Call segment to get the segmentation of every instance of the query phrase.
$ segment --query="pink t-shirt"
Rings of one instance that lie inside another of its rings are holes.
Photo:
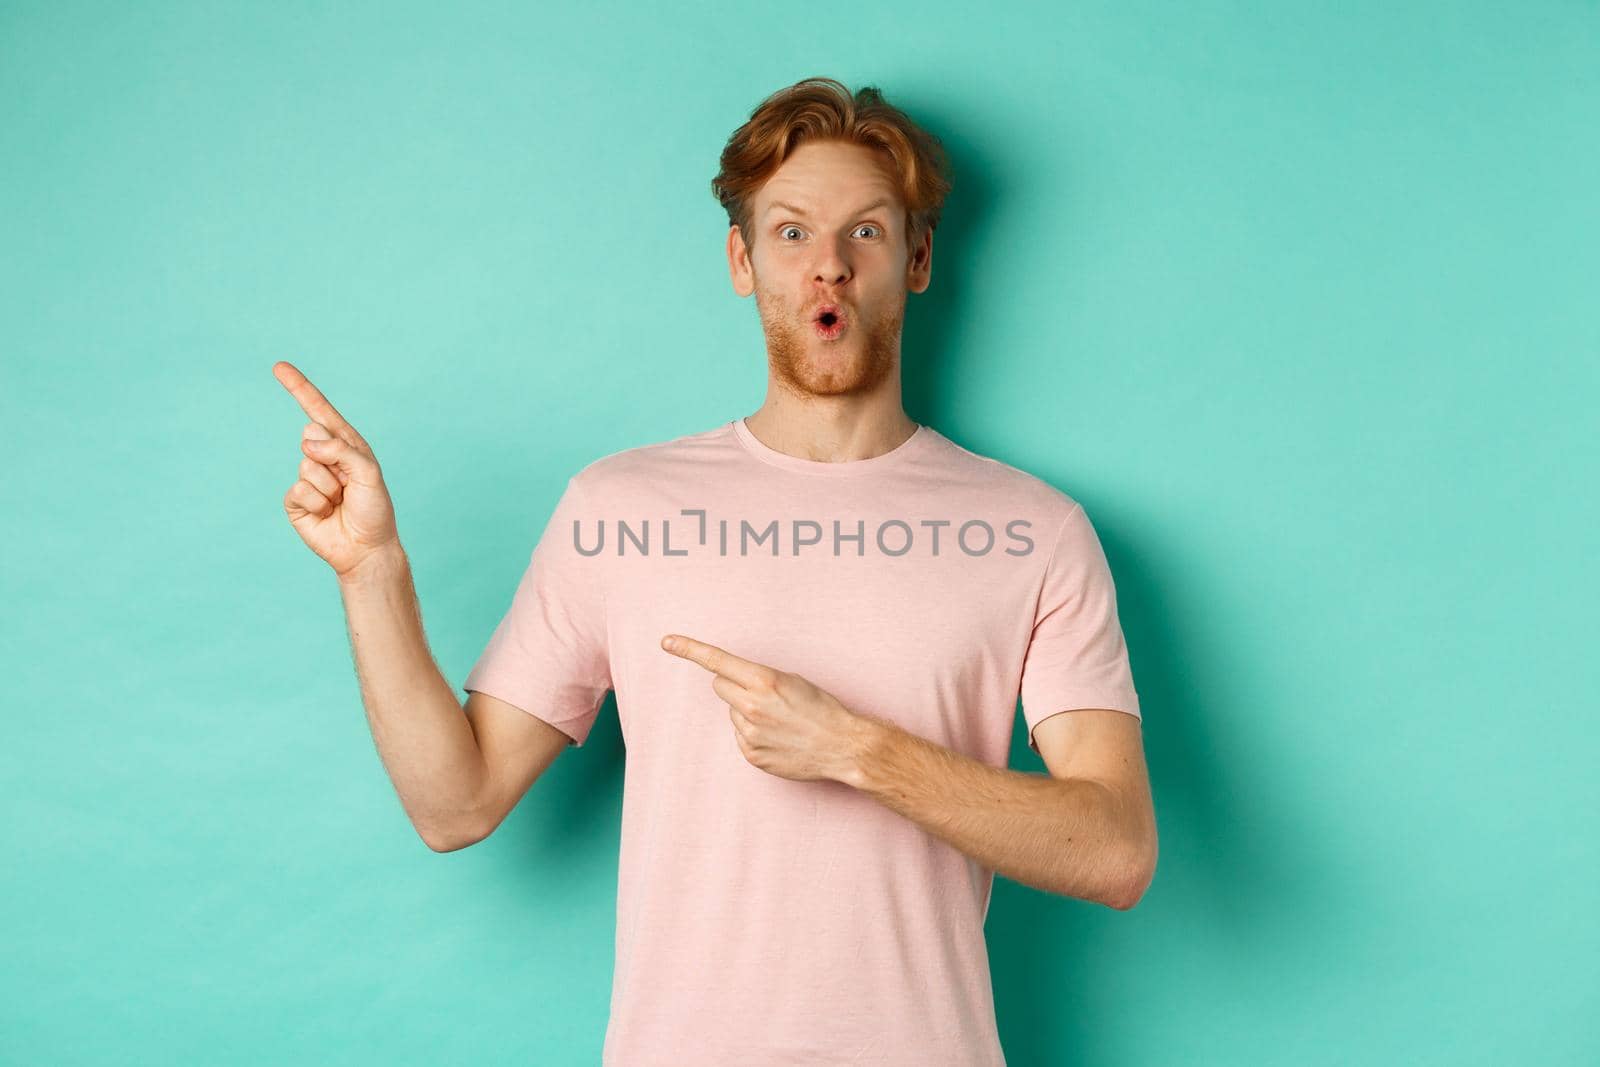
[[[1029,734],[1041,719],[1069,709],[1106,708],[1140,715],[1105,554],[1081,506],[1037,477],[960,447],[925,424],[888,454],[831,464],[771,450],[739,418],[714,429],[601,457],[571,477],[503,618],[462,686],[508,701],[583,743],[609,690],[614,690],[626,752],[613,987],[602,1061],[617,1067],[759,1065],[1002,1065],[983,929],[994,872],[864,793],[840,782],[784,780],[746,761],[710,671],[660,649],[661,636],[675,631],[807,678],[845,703],[993,767],[1007,766],[1019,693]]]

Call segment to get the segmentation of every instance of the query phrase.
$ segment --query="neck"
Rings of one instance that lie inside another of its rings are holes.
[[[759,410],[745,418],[746,425],[758,440],[777,451],[805,459],[826,462],[841,462],[871,458],[893,450],[910,438],[919,425],[905,413],[898,392],[858,397],[798,396],[769,382],[767,398]]]

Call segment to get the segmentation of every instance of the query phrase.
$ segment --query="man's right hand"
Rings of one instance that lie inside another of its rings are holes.
[[[304,427],[301,442],[300,478],[287,491],[283,503],[289,520],[307,545],[343,579],[353,575],[399,545],[393,505],[371,447],[298,369],[284,360],[273,365],[273,373],[312,420]]]

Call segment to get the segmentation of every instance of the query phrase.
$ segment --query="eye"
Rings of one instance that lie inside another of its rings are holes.
[[[787,240],[784,235],[788,234],[790,231],[803,232],[800,227],[791,224],[781,227],[779,231],[780,239],[784,239],[786,243],[794,243]],[[866,229],[873,232],[869,235],[874,237],[881,236],[881,229],[875,224],[868,223],[857,228],[857,233],[862,229]]]

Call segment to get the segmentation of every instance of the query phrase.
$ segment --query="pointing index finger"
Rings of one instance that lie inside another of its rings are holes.
[[[364,439],[339,413],[321,392],[292,364],[286,361],[280,361],[273,366],[273,374],[311,418],[348,442],[370,451]]]
[[[771,667],[741,658],[719,647],[677,634],[671,634],[663,639],[662,646],[665,650],[693,662],[742,686],[749,687],[760,683],[772,671]]]

